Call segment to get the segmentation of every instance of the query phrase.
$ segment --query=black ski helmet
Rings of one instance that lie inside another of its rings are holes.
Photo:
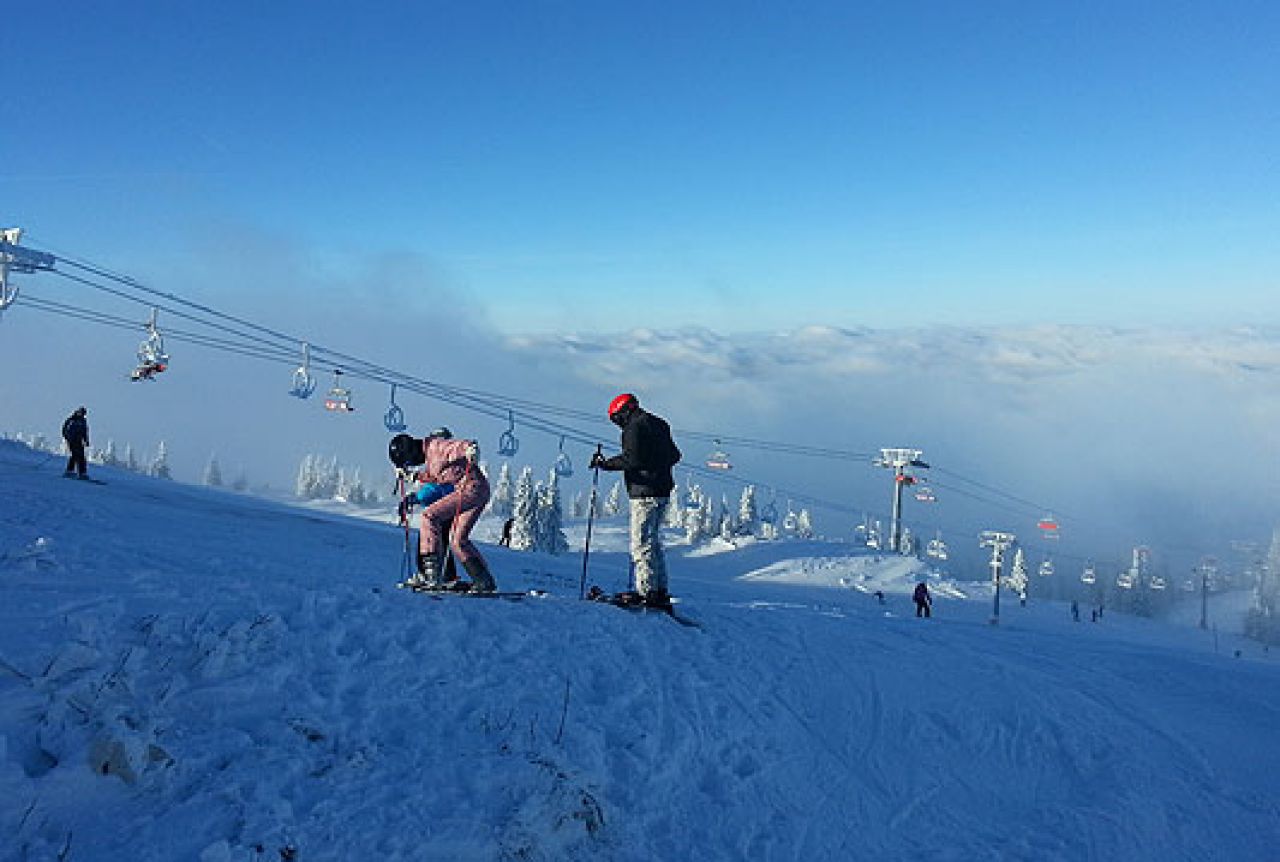
[[[441,426],[434,429],[429,433],[428,438],[435,438],[448,440],[453,438],[453,435],[449,427]]]
[[[388,455],[393,464],[400,468],[404,468],[422,464],[425,460],[422,442],[405,433],[401,433],[392,438],[388,447]]]

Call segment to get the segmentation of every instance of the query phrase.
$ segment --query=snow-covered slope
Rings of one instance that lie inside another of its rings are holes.
[[[542,587],[552,595],[523,601],[427,598],[395,590],[404,537],[393,525],[102,470],[105,486],[58,479],[56,465],[15,444],[0,444],[0,829],[0,858],[114,860],[598,860],[1007,860],[1272,860],[1280,853],[1280,666],[1252,644],[1190,630],[1109,615],[1100,623],[1073,623],[1061,605],[1006,607],[1001,627],[987,626],[988,598],[970,585],[944,585],[932,621],[911,617],[906,594],[920,571],[840,545],[784,542],[672,552],[673,587],[702,629],[577,600],[581,555],[550,558],[483,545],[503,587]],[[627,578],[622,523],[605,520],[592,535],[591,580],[617,590]]]

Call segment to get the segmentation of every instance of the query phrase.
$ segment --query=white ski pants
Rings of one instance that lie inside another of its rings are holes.
[[[654,590],[668,590],[668,581],[660,530],[669,501],[669,498],[636,498],[630,500],[630,549],[635,570],[636,590],[644,596]]]

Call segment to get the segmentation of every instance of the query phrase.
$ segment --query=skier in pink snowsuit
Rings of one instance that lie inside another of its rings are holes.
[[[469,536],[490,498],[490,488],[486,477],[477,464],[478,447],[475,441],[433,436],[418,440],[407,434],[399,434],[389,444],[389,457],[401,469],[412,473],[418,481],[439,487],[444,493],[426,506],[421,512],[417,579],[411,579],[414,585],[429,588],[443,588],[444,525],[452,521],[450,540],[455,556],[471,578],[471,591],[490,592],[497,590],[485,560]]]

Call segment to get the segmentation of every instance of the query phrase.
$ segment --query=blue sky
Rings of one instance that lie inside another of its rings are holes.
[[[208,275],[234,262],[244,276],[236,286],[268,301],[270,257],[288,257],[319,300],[380,255],[414,255],[438,285],[465,297],[506,332],[703,326],[731,332],[806,325],[1089,323],[1193,325],[1276,322],[1280,242],[1280,62],[1280,7],[1273,3],[399,3],[29,3],[0,33],[7,116],[0,130],[0,220],[27,228],[29,244],[99,261],[180,292],[187,283],[206,300],[225,288]]]

